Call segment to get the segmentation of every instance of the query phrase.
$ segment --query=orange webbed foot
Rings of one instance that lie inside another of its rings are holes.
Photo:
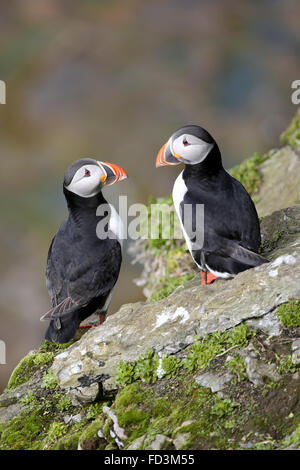
[[[103,324],[106,318],[106,314],[104,314],[100,313],[99,315],[98,313],[99,321],[98,323],[90,324],[79,325],[79,328],[91,328],[99,326]]]
[[[201,285],[208,285],[213,283],[217,278],[217,276],[216,276],[210,272],[206,272],[200,271],[201,279]]]

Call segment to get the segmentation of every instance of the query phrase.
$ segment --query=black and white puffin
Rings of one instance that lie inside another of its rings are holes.
[[[212,136],[204,129],[196,125],[187,125],[176,131],[158,153],[156,160],[156,167],[185,163],[185,168],[176,179],[172,194],[175,209],[179,218],[187,245],[193,259],[201,271],[202,284],[210,284],[218,277],[229,278],[245,270],[269,262],[257,253],[261,243],[260,226],[256,210],[251,198],[241,183],[234,178],[224,169],[219,148]],[[204,206],[204,223],[201,227],[196,222],[196,207],[198,203]],[[191,216],[184,216],[184,209],[189,204]]]
[[[114,164],[97,161],[91,158],[82,158],[71,165],[67,170],[64,177],[63,190],[68,206],[69,216],[67,220],[63,222],[51,243],[48,254],[46,274],[46,282],[50,297],[52,308],[40,320],[50,319],[50,324],[45,335],[46,339],[54,342],[65,343],[72,339],[81,322],[96,311],[101,315],[106,314],[111,298],[113,288],[118,278],[122,260],[121,245],[121,238],[122,224],[117,212],[103,197],[102,188],[127,178],[127,173],[120,167]],[[103,222],[103,235],[99,234],[99,221]]]

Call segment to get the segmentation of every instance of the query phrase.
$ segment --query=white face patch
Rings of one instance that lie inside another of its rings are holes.
[[[100,191],[103,180],[106,176],[103,169],[99,165],[88,164],[83,166],[77,170],[71,182],[66,188],[70,191],[82,197],[86,198],[91,197],[95,195]]]
[[[211,150],[215,143],[208,143],[197,137],[193,135],[189,134],[182,134],[181,136],[177,137],[171,145],[171,150],[174,156],[180,159],[184,163],[192,164],[192,165],[200,163],[205,159]]]

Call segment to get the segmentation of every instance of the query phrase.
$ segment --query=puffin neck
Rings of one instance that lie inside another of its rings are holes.
[[[64,193],[67,203],[70,215],[76,220],[80,217],[80,214],[85,214],[92,213],[95,217],[97,207],[102,204],[108,204],[104,197],[101,191],[94,196],[87,198],[82,197],[75,194],[69,191],[64,187],[63,189]]]
[[[184,173],[183,174],[185,178],[188,177],[204,178],[216,176],[220,171],[224,169],[222,164],[221,153],[216,143],[203,162],[193,165],[185,165]]]

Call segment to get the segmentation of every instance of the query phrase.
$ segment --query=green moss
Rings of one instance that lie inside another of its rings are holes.
[[[257,153],[255,153],[251,158],[243,162],[239,165],[231,169],[230,172],[234,178],[241,182],[241,183],[252,197],[258,189],[262,181],[261,174],[259,170],[259,165],[269,158],[269,155],[262,156]]]
[[[140,355],[136,364],[135,371],[135,378],[140,379],[149,383],[154,382],[157,378],[157,368],[159,363],[159,359],[157,354],[153,350],[149,349],[144,354]]]
[[[225,365],[228,370],[234,373],[237,377],[237,381],[239,382],[248,378],[246,371],[246,364],[244,358],[240,357],[239,355],[235,355],[232,359],[226,361]]]
[[[282,443],[282,446],[283,448],[291,446],[298,448],[300,447],[300,424],[298,424],[298,425],[294,431],[289,437],[284,439]]]
[[[66,426],[64,423],[60,422],[55,422],[55,421],[50,424],[47,435],[47,439],[52,440],[50,441],[55,440],[59,438],[65,434],[66,432]]]
[[[52,352],[48,352],[42,353],[44,352],[39,352],[35,354],[34,353],[33,364],[37,366],[49,364],[54,358],[54,353]]]
[[[123,386],[131,383],[134,382],[135,378],[135,373],[136,361],[131,362],[127,362],[121,361],[120,362],[117,366],[115,376],[115,380],[118,385]]]
[[[199,443],[207,448],[222,448],[236,425],[237,404],[232,400],[219,398],[208,389],[200,387],[196,389],[188,386],[193,382],[192,376],[178,376],[173,384],[175,390],[170,397],[168,389],[156,391],[141,383],[132,384],[119,391],[113,406],[116,411],[119,423],[124,427],[126,432],[129,437],[126,446],[139,437],[146,435],[142,448],[146,448],[155,438],[156,434],[163,434],[170,437],[175,438],[178,433],[185,432],[191,435],[185,448],[192,449],[199,448]],[[191,422],[182,427],[182,423],[188,420]]]
[[[25,406],[29,405],[33,405],[36,401],[34,394],[33,394],[32,390],[28,390],[27,394],[21,399],[21,404]]]
[[[159,362],[158,356],[153,350],[149,349],[144,354],[140,355],[137,361],[129,362],[125,362],[121,361],[118,365],[116,369],[115,378],[117,384],[121,385],[125,385],[137,380],[142,380],[150,383],[157,379],[157,373],[156,373]]]
[[[72,340],[67,343],[59,344],[60,343],[51,342],[46,340],[40,347],[39,350],[41,352],[51,352],[55,354],[55,355],[63,351],[73,344],[75,341],[76,340]]]
[[[50,368],[48,371],[44,373],[42,381],[41,388],[43,388],[47,390],[50,390],[56,387],[58,383],[57,384],[57,379],[54,373]]]
[[[161,360],[162,376],[168,378],[174,377],[182,365],[182,361],[178,359],[175,356],[171,355],[170,356],[164,355]]]
[[[150,383],[155,382],[158,378],[158,374],[160,377],[170,377],[174,376],[181,366],[190,371],[207,367],[211,361],[219,355],[224,354],[226,350],[246,346],[250,338],[255,335],[255,331],[245,324],[241,324],[234,328],[223,333],[215,332],[210,335],[206,335],[203,339],[199,340],[195,336],[195,341],[188,350],[187,358],[182,361],[173,356],[164,355],[161,359],[160,365],[159,356],[152,350],[148,350],[139,357],[137,361],[127,362],[120,361],[116,369],[115,380],[118,385],[123,386],[134,382],[140,380]]]
[[[134,405],[132,405],[118,417],[118,421],[121,427],[140,425],[142,422],[145,426],[147,426],[150,419],[149,415],[145,412],[136,408]]]
[[[216,403],[214,405],[211,410],[211,414],[215,415],[220,418],[224,417],[224,416],[233,414],[235,412],[235,408],[239,405],[230,399],[224,399],[224,400],[217,397],[216,399]]]
[[[97,444],[99,440],[98,431],[102,429],[104,425],[104,419],[96,419],[91,423],[87,426],[85,428],[81,433],[79,437],[79,441],[82,448],[92,448]]]
[[[266,440],[259,442],[258,442],[254,444],[252,449],[255,450],[272,450],[275,448],[276,442],[273,440],[272,440],[268,439],[270,440]]]
[[[246,347],[248,344],[250,339],[256,335],[256,331],[255,330],[244,323],[241,324],[224,333],[226,337],[226,342],[229,347]]]
[[[49,414],[45,414],[42,407],[36,406],[38,407],[31,407],[28,412],[24,411],[19,415],[8,423],[4,423],[1,435],[0,444],[0,450],[31,450],[42,448],[41,442],[47,435],[47,430],[50,424],[52,418]]]
[[[244,347],[249,343],[249,339],[255,335],[255,330],[251,329],[246,324],[242,324],[229,331],[222,333],[216,332],[210,335],[206,335],[202,340],[195,341],[189,350],[188,356],[183,362],[184,367],[191,371],[198,369],[202,369],[208,366],[211,361],[219,355],[223,354],[227,350],[233,349],[239,347]]]
[[[278,373],[282,375],[283,374],[290,373],[294,374],[295,373],[297,369],[297,365],[293,363],[291,356],[287,356],[283,358],[276,356],[277,358],[278,363],[277,368],[276,367]]]
[[[188,350],[188,354],[187,358],[183,362],[183,367],[191,371],[198,369],[202,369],[208,366],[208,365],[216,356],[224,351],[224,344],[222,344],[222,341],[216,340],[215,335],[210,336],[212,337],[205,337],[201,340],[196,340],[193,344]]]
[[[82,434],[82,430],[72,432],[68,431],[66,435],[60,438],[52,445],[51,446],[51,450],[77,450],[78,448],[78,443]]]
[[[23,358],[13,371],[10,378],[7,386],[5,392],[11,391],[18,386],[23,384],[27,382],[38,370],[43,370],[47,366],[48,368],[54,358],[55,354],[56,354],[70,346],[74,341],[62,345],[58,344],[47,341],[41,345],[39,349],[29,354]]]
[[[56,394],[55,393],[54,398],[58,398],[57,407],[58,410],[63,411],[68,411],[73,405],[71,399],[66,395]]]
[[[5,391],[9,391],[26,382],[31,378],[38,369],[48,364],[53,360],[54,356],[53,352],[42,352],[38,351],[38,352],[31,353],[24,357],[16,367],[13,371]]]
[[[300,109],[298,109],[297,113],[288,127],[281,135],[280,139],[283,144],[289,145],[294,148],[298,147],[300,144]]]
[[[160,288],[150,296],[149,301],[151,302],[160,300],[168,296],[178,287],[189,280],[193,279],[194,278],[194,274],[190,274],[180,277],[173,277],[169,276],[169,277],[162,278],[160,282],[161,288]]]
[[[124,408],[128,406],[133,403],[137,404],[142,403],[144,395],[143,388],[140,383],[133,383],[120,390],[117,395],[115,399],[115,403],[117,407]],[[150,395],[150,390],[149,393]]]
[[[287,327],[299,327],[300,325],[300,299],[296,300],[292,300],[287,303],[280,306],[276,312],[276,314],[279,320]]]
[[[101,415],[102,411],[104,405],[108,405],[110,403],[106,402],[97,402],[99,403],[95,403],[89,406],[86,413],[86,419],[91,420],[98,418]]]

